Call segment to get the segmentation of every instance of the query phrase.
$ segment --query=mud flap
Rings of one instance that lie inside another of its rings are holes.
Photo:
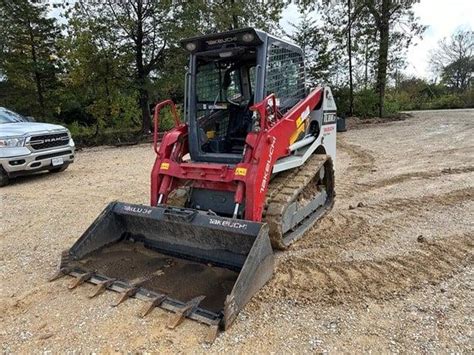
[[[71,248],[62,257],[60,273],[72,275],[80,279],[77,284],[87,281],[97,284],[98,289],[92,296],[99,294],[106,288],[122,293],[117,304],[131,296],[149,301],[150,307],[158,306],[189,318],[214,326],[218,325],[225,330],[230,326],[239,312],[256,292],[271,278],[274,266],[273,254],[266,224],[222,217],[191,209],[168,207],[152,207],[114,202],[109,205]]]

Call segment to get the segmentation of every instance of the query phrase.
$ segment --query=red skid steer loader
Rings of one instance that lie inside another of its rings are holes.
[[[56,278],[63,275],[74,275],[73,288],[86,281],[98,285],[91,298],[108,289],[121,293],[116,305],[132,296],[147,301],[144,315],[158,307],[174,312],[169,327],[175,327],[186,317],[211,326],[212,334],[231,325],[238,313],[256,292],[271,278],[273,270],[273,248],[284,249],[297,239],[332,207],[334,200],[334,166],[336,143],[336,107],[329,87],[306,90],[302,50],[295,45],[255,29],[246,28],[227,32],[196,37],[182,41],[182,46],[190,53],[189,70],[185,77],[185,122],[180,122],[173,101],[167,100],[156,105],[154,113],[154,146],[156,158],[151,175],[151,205],[147,206],[116,202],[110,204],[72,247],[63,253]],[[165,134],[160,145],[156,144],[160,110],[168,105],[174,117],[175,127]]]

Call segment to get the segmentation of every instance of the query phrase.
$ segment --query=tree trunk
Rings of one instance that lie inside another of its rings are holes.
[[[365,56],[364,67],[365,65],[364,72],[364,89],[367,89],[368,81],[368,75],[369,57],[369,53],[368,55],[369,49],[368,50],[369,42],[369,38],[367,35],[365,45]]]
[[[106,117],[108,121],[112,118],[111,115],[112,104],[108,77],[109,79],[110,71],[110,65],[108,55],[106,55],[105,62],[105,66],[106,72],[104,76],[105,94],[106,92],[107,106]]]
[[[146,73],[143,62],[143,40],[144,36],[143,31],[143,25],[141,15],[138,15],[137,27],[137,31],[135,43],[135,59],[137,71],[136,74],[136,82],[138,87],[139,95],[139,104],[141,109],[142,115],[142,132],[147,133],[151,130],[151,122],[149,104],[149,94],[146,85],[148,73]],[[137,1],[137,13],[140,14],[142,13],[142,5],[141,1]]]
[[[149,133],[149,132],[151,128],[151,121],[149,105],[149,97],[148,90],[147,90],[142,87],[142,88],[139,89],[139,103],[141,108],[142,114],[142,132],[145,133]]]
[[[383,118],[384,110],[384,98],[385,94],[386,80],[388,60],[389,38],[389,25],[390,15],[389,11],[390,5],[390,0],[382,0],[382,7],[380,15],[380,20],[378,24],[380,34],[379,43],[379,52],[377,70],[376,89],[378,96],[378,106],[379,116]]]
[[[232,20],[233,28],[230,29],[238,29],[239,27],[238,17],[237,17],[236,13],[235,4],[235,0],[231,0],[230,3],[231,1],[232,10],[231,8],[232,14]]]
[[[353,106],[354,102],[353,93],[353,81],[352,58],[352,38],[351,33],[352,27],[351,4],[351,0],[348,0],[347,4],[348,8],[348,48],[349,70],[349,88],[350,92],[349,93],[349,116],[353,116]]]
[[[28,23],[29,29],[29,33],[31,44],[31,51],[32,59],[34,67],[34,77],[37,94],[38,98],[38,102],[40,106],[42,116],[46,113],[45,112],[44,99],[42,86],[41,81],[41,75],[37,68],[38,64],[37,61],[37,57],[34,36],[33,31],[30,23]]]

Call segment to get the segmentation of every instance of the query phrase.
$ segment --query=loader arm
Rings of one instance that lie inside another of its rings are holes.
[[[151,191],[151,205],[155,206],[159,203],[166,203],[169,193],[186,183],[198,188],[203,187],[214,190],[234,192],[234,202],[236,206],[246,206],[240,218],[251,221],[261,221],[264,207],[266,193],[274,165],[277,160],[290,154],[289,146],[293,143],[292,138],[299,127],[303,125],[309,114],[318,104],[322,98],[323,88],[316,88],[308,96],[284,115],[280,115],[275,108],[276,97],[273,93],[260,102],[252,106],[251,110],[257,113],[260,128],[256,131],[250,133],[246,136],[244,154],[241,162],[235,165],[200,162],[196,163],[179,161],[188,152],[186,143],[187,131],[187,125],[178,125],[166,134],[161,142],[152,172]],[[159,103],[155,111],[155,122],[158,121],[157,113],[164,103]]]

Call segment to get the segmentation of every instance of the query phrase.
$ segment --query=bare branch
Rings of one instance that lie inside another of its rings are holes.
[[[120,21],[119,17],[115,11],[113,4],[116,3],[110,0],[107,0],[107,4],[112,12],[113,15],[115,19],[118,24],[130,38],[134,39],[137,37],[131,32],[130,32],[128,28]]]

